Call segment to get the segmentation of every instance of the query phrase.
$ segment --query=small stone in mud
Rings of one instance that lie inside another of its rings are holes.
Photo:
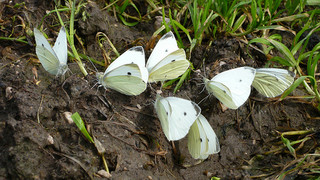
[[[104,170],[100,170],[96,173],[99,175],[105,178],[111,178],[112,176],[112,175]]]
[[[64,118],[69,124],[73,124],[74,122],[71,117],[72,115],[72,113],[70,112],[64,112],[63,114]]]
[[[9,100],[12,99],[13,95],[12,97],[13,92],[13,88],[11,87],[7,87],[5,93],[6,91],[6,93],[5,97]]]
[[[54,140],[52,136],[49,134],[47,138],[48,142],[50,145],[54,144]]]

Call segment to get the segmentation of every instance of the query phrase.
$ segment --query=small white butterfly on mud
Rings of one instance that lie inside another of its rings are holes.
[[[251,84],[258,92],[267,97],[275,97],[280,95],[287,89],[291,86],[294,80],[295,74],[292,72],[284,69],[272,68],[261,68],[255,69],[251,67],[241,67],[222,72],[209,80],[205,78],[204,79],[205,86],[208,92],[212,94],[219,99],[219,101],[227,107],[231,109],[236,109],[245,103],[249,96],[251,91]]]
[[[199,116],[201,111],[200,107],[195,103],[191,101],[185,99],[174,97],[162,97],[158,94],[156,101],[154,105],[155,108],[162,127],[163,132],[169,141],[173,141],[181,139],[187,135],[191,126]]]
[[[105,87],[105,88],[109,88],[117,91],[123,94],[128,95],[138,95],[145,91],[147,86],[148,76],[148,72],[145,66],[145,55],[143,47],[139,46],[131,48],[125,52],[110,64],[104,73],[97,73],[96,75],[98,79],[98,83]]]
[[[294,80],[295,75],[296,74],[292,72],[284,69],[272,68],[259,68],[257,69],[256,70],[256,74],[254,79],[252,85],[258,92],[267,97],[275,97],[280,95],[287,89],[291,86]]]
[[[234,69],[228,70],[220,73],[214,77],[210,80],[205,78],[204,79],[205,86],[208,92],[213,94],[222,104],[231,109],[236,109],[245,103],[249,96],[251,91],[251,85],[254,79],[256,72],[255,68],[247,67],[240,67]]]
[[[218,138],[206,118],[201,114],[200,115],[193,124],[190,129],[188,135],[188,149],[190,153],[194,159],[206,159],[209,155],[219,153],[220,151],[220,146]]]
[[[67,39],[65,29],[63,26],[60,30],[59,34],[53,47],[52,49],[47,39],[46,39],[43,35],[38,29],[34,28],[34,34],[36,42],[36,53],[42,65],[46,71],[53,75],[58,76],[64,75],[68,69],[67,62]]]
[[[149,77],[148,82],[155,82],[168,80],[177,78],[185,72],[188,68],[190,64],[186,58],[186,54],[183,48],[178,48],[177,42],[175,38],[173,33],[170,31],[161,37],[161,38],[153,50],[147,62],[146,66],[149,72]]]

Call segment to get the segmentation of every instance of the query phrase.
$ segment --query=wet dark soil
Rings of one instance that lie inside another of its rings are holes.
[[[205,45],[196,47],[192,54],[191,61],[201,73],[192,73],[191,77],[176,94],[172,93],[174,87],[163,89],[163,96],[174,96],[186,98],[198,103],[202,110],[202,114],[208,119],[219,139],[221,147],[220,153],[211,156],[200,164],[189,155],[186,138],[174,143],[175,151],[172,143],[167,141],[161,129],[160,123],[156,116],[153,106],[156,94],[155,90],[160,89],[161,84],[151,84],[145,92],[138,96],[126,96],[112,90],[97,89],[93,68],[89,62],[85,62],[89,75],[83,77],[77,65],[70,59],[69,67],[72,73],[67,73],[65,80],[58,79],[48,74],[36,59],[33,36],[27,36],[29,45],[13,41],[1,41],[0,84],[0,179],[79,179],[100,178],[96,173],[104,168],[102,160],[95,148],[81,133],[76,125],[67,121],[64,112],[78,112],[92,135],[100,141],[106,150],[106,158],[113,179],[208,179],[213,176],[224,179],[275,178],[294,158],[285,147],[273,153],[265,153],[283,146],[278,132],[304,130],[319,131],[320,121],[313,118],[320,115],[311,102],[301,99],[288,98],[282,101],[262,97],[253,90],[249,100],[237,110],[223,110],[218,100],[212,96],[204,100],[208,96],[201,81],[202,76],[211,77],[222,71],[241,66],[263,67],[267,60],[264,56],[252,49],[248,50],[254,59],[250,58],[247,53],[247,46],[235,37],[218,37],[209,48]],[[88,56],[103,61],[103,57],[95,37],[98,31],[105,33],[121,52],[134,45],[146,45],[154,31],[153,20],[143,22],[134,27],[125,26],[116,20],[112,13],[105,11],[97,4],[91,2],[83,8],[87,14],[86,19],[80,18],[76,25],[76,29],[85,46],[78,46],[79,51],[85,50]],[[18,26],[13,30],[14,35],[22,34],[39,25],[46,11],[54,9],[53,3],[29,1],[24,6],[13,11],[12,4],[6,3],[1,4],[2,20],[10,20],[13,16],[21,18],[28,28],[22,29]],[[44,19],[43,25],[49,37],[56,37],[59,28],[54,26],[58,22],[54,14]],[[299,154],[312,153],[320,138],[312,138],[298,152]],[[302,86],[294,91],[291,96],[305,94]],[[17,22],[10,23],[3,21],[3,27],[11,29]],[[6,36],[10,32],[6,29],[1,32],[1,36]],[[106,52],[110,48],[105,42]],[[61,13],[66,21],[66,13]]]

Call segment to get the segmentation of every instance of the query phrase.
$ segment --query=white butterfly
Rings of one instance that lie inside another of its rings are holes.
[[[256,74],[254,79],[252,85],[258,92],[267,97],[275,97],[281,95],[285,90],[291,86],[294,80],[295,75],[296,74],[292,72],[284,69],[272,68],[259,68],[257,69],[256,70]]]
[[[123,94],[128,95],[138,95],[145,91],[147,85],[148,77],[148,72],[145,66],[145,57],[144,50],[141,46],[137,46],[131,48],[124,53],[111,63],[104,73],[97,73],[98,82],[103,86],[117,91]]]
[[[65,29],[63,26],[60,30],[59,34],[53,47],[52,49],[49,43],[43,35],[38,29],[34,28],[34,32],[36,43],[36,53],[42,65],[46,71],[53,75],[60,76],[65,74],[68,69],[67,62],[67,41]]]
[[[256,72],[255,68],[247,67],[239,67],[241,68],[230,69],[232,70],[225,71],[217,75],[210,80],[204,78],[205,86],[208,92],[213,94],[221,102],[227,107],[231,109],[236,109],[246,102],[249,96],[251,91],[251,85],[254,79]]]
[[[188,135],[188,149],[193,158],[198,159],[205,159],[211,154],[219,153],[220,149],[219,141],[215,133],[205,117],[204,116],[200,114],[200,115],[193,124],[190,129]]]
[[[179,49],[175,37],[171,31],[161,37],[160,41],[156,45],[149,58],[146,66],[149,72],[149,77],[148,82],[152,82],[163,81],[173,79],[178,77],[184,73],[188,68],[190,64],[186,57],[185,51],[183,49]]]
[[[200,114],[201,110],[199,106],[195,103],[191,101],[180,98],[174,97],[169,97],[163,98],[159,94],[154,105],[164,133],[169,141],[173,141],[178,140],[186,136],[191,126]]]

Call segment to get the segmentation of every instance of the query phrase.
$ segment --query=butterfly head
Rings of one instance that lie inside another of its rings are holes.
[[[98,83],[101,84],[102,84],[104,75],[105,74],[101,72],[97,72],[96,75],[97,80],[98,78]]]
[[[60,64],[57,72],[56,76],[61,76],[65,74],[69,69],[68,70],[68,65],[66,64]]]

